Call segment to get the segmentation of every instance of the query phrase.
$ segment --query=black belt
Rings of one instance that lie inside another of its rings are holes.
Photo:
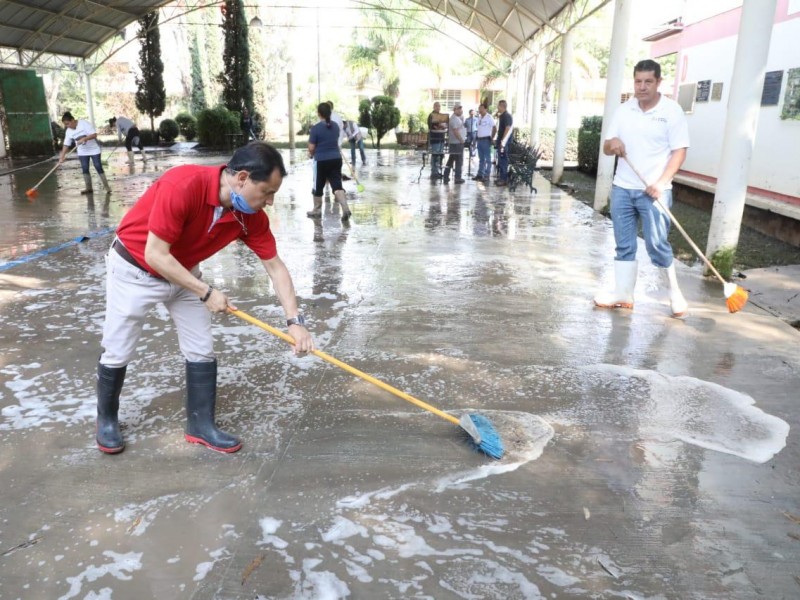
[[[492,139],[491,136],[487,136],[483,137],[478,137],[477,140],[490,140]]]
[[[121,257],[127,262],[132,265],[149,274],[149,272],[137,262],[121,242],[117,238],[112,245],[112,247],[117,253]]]

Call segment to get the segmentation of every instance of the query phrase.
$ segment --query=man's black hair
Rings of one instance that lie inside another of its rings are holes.
[[[62,116],[62,123],[68,121],[72,121],[75,119],[70,111],[66,111]]]
[[[227,166],[230,171],[247,171],[253,181],[267,181],[272,175],[276,168],[283,178],[287,175],[282,156],[273,146],[261,141],[254,141],[235,151]]]
[[[634,78],[637,72],[654,72],[656,79],[661,79],[661,67],[659,63],[653,60],[649,59],[645,59],[638,62],[634,67]]]
[[[118,119],[114,116],[107,121],[112,128],[116,123]]]

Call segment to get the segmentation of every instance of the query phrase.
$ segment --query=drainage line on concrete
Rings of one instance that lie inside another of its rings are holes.
[[[69,247],[96,237],[101,237],[115,231],[116,227],[109,227],[81,235],[61,244],[32,253],[0,265],[0,272],[5,271],[17,266],[30,262],[34,260],[54,253]]]

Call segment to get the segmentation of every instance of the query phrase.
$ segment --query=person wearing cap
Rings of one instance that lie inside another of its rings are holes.
[[[123,116],[118,117],[114,116],[108,120],[109,125],[117,132],[119,143],[123,143],[124,140],[129,162],[133,164],[134,160],[133,145],[137,146],[143,159],[146,163],[146,157],[140,131],[133,121]]]
[[[77,152],[81,166],[85,187],[80,194],[93,194],[92,180],[89,169],[89,163],[92,162],[104,186],[106,193],[111,193],[111,188],[105,175],[101,161],[101,149],[97,141],[97,132],[89,121],[82,119],[75,119],[71,112],[67,111],[62,115],[62,122],[65,128],[65,133],[63,145],[57,164],[62,164],[65,160],[68,152],[73,143],[77,145]]]
[[[103,350],[97,365],[97,417],[96,440],[99,450],[113,455],[125,449],[118,421],[120,397],[128,365],[133,358],[148,314],[159,302],[165,306],[175,325],[179,346],[185,360],[186,388],[186,441],[201,444],[219,452],[237,452],[243,444],[236,436],[218,429],[215,423],[217,362],[213,347],[211,315],[237,309],[226,293],[203,280],[199,264],[238,239],[257,255],[268,275],[287,319],[288,333],[295,339],[294,352],[300,354],[314,350],[314,344],[299,310],[292,278],[278,254],[265,206],[271,206],[287,172],[279,151],[264,142],[253,142],[236,150],[227,165],[211,166],[185,165],[166,170],[123,217],[107,257],[106,310],[101,343]]]
[[[464,146],[466,135],[466,129],[463,119],[463,109],[461,105],[457,103],[453,109],[453,113],[449,119],[448,130],[448,148],[449,156],[444,171],[444,175],[443,179],[444,183],[449,183],[451,170],[455,166],[455,184],[461,184],[465,182],[462,176]]]

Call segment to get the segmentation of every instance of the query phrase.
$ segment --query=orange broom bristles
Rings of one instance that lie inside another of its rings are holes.
[[[735,291],[730,296],[726,298],[726,304],[730,313],[735,313],[742,309],[748,300],[748,292],[740,286],[737,286]]]
[[[38,196],[38,192],[36,188],[32,188],[26,191],[26,195],[30,198],[34,198]]]

